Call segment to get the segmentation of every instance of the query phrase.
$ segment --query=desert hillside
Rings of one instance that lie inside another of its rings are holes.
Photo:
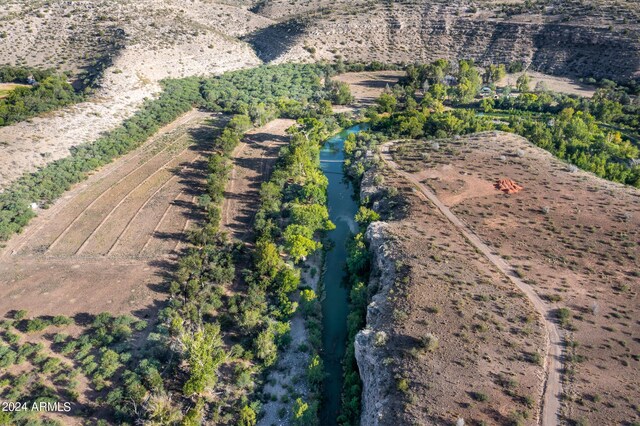
[[[189,2],[149,0],[136,2],[116,1],[39,1],[9,0],[0,13],[0,55],[5,65],[52,67],[68,72],[78,86],[96,86],[97,90],[92,100],[52,115],[2,128],[0,132],[0,187],[5,186],[26,171],[32,171],[51,161],[67,156],[72,146],[90,141],[132,115],[144,99],[159,92],[159,80],[194,75],[208,75],[269,62],[336,60],[397,63],[424,62],[439,58],[474,58],[479,64],[522,61],[533,70],[556,74],[629,79],[640,71],[639,12],[634,2],[587,1],[575,2],[544,1],[503,3],[490,1],[455,3],[419,0],[391,2],[365,0],[349,1],[217,1],[197,0]]]
[[[470,57],[480,63],[523,61],[535,70],[552,73],[614,78],[630,78],[640,71],[638,36],[638,10],[635,2],[583,1],[579,2],[549,1],[519,2],[454,2],[414,0],[394,2],[371,1],[337,2],[288,2],[276,0],[263,2],[253,10],[279,22],[254,33],[248,38],[261,58],[268,61],[334,59],[392,62],[424,62],[440,58]]]

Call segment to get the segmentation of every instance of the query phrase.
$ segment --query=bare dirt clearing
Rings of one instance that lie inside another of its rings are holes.
[[[374,72],[360,72],[346,73],[335,76],[333,80],[349,84],[352,94],[355,99],[353,103],[357,107],[372,105],[376,99],[381,95],[387,86],[392,87],[397,83],[400,78],[407,74],[403,71],[378,71]]]
[[[637,319],[638,313],[636,300],[640,285],[638,249],[640,217],[640,192],[636,189],[609,182],[580,171],[571,174],[567,165],[515,135],[489,132],[458,139],[441,141],[437,150],[425,142],[408,142],[399,146],[397,161],[433,190],[441,200],[497,253],[514,266],[518,277],[531,286],[541,298],[545,299],[565,337],[562,414],[567,421],[585,420],[592,424],[622,424],[639,419],[635,401],[640,400],[640,380],[637,354],[640,350]],[[499,177],[509,177],[525,188],[516,194],[506,195],[491,186]]]
[[[277,119],[261,127],[249,131],[233,153],[233,167],[225,193],[222,209],[222,228],[227,230],[234,238],[244,242],[250,241],[251,233],[251,225],[258,206],[261,184],[269,179],[270,173],[278,156],[279,150],[287,141],[286,130],[296,123],[292,119]]]
[[[70,191],[49,209],[40,213],[21,235],[14,237],[0,255],[0,313],[25,308],[31,315],[39,315],[110,312],[121,313],[152,308],[164,296],[154,290],[154,285],[162,281],[164,270],[180,247],[186,229],[191,221],[198,220],[195,200],[206,174],[206,151],[214,136],[218,119],[208,113],[191,111],[167,127],[140,148],[104,168]]]
[[[531,78],[530,89],[535,89],[540,82],[546,90],[555,92],[591,98],[595,94],[596,88],[582,83],[574,79],[553,76],[533,71],[527,71],[526,74]],[[515,87],[517,80],[523,73],[509,74],[496,84],[499,88],[507,86]]]

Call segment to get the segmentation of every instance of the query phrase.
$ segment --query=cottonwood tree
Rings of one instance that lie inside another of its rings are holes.
[[[182,336],[181,340],[185,354],[185,359],[189,369],[189,378],[182,389],[185,395],[192,395],[202,393],[206,388],[215,384],[217,377],[217,370],[219,366],[224,360],[226,356],[224,351],[220,334],[220,326],[217,324],[205,324],[197,329],[193,334],[186,332]]]
[[[516,82],[516,86],[517,90],[521,93],[525,93],[529,92],[530,88],[529,86],[530,84],[530,77],[525,73],[524,73],[520,76],[519,76]]]

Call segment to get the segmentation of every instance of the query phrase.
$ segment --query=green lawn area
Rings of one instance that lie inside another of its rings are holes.
[[[9,95],[9,93],[19,87],[31,87],[27,85],[26,85],[11,83],[0,83],[0,99],[5,97]]]

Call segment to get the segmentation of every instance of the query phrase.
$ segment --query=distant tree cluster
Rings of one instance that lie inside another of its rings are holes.
[[[538,93],[531,93],[530,80],[526,73],[518,78],[519,97],[512,97],[505,94],[497,99],[486,98],[479,105],[485,113],[496,113],[505,124],[495,123],[486,116],[480,116],[471,108],[477,105],[474,100],[480,83],[479,75],[470,61],[459,61],[457,73],[448,61],[439,60],[427,65],[409,66],[401,86],[395,87],[380,96],[376,110],[369,110],[368,116],[374,129],[381,130],[394,137],[421,138],[442,138],[494,129],[518,133],[562,159],[606,179],[638,187],[640,183],[639,149],[622,133],[626,129],[640,134],[640,107],[633,105],[624,88],[614,86],[599,90],[592,99],[552,93],[537,87]],[[490,66],[485,69],[484,81],[493,81],[503,76],[504,70],[502,66]],[[416,94],[421,88],[424,94],[419,104]],[[445,112],[444,102],[455,108]],[[610,123],[616,127],[610,130],[605,123]],[[603,121],[605,125],[598,124],[596,120]]]
[[[24,67],[0,66],[0,83],[7,83],[30,84],[34,81],[37,82],[42,81],[57,74],[54,69],[43,69]]]
[[[41,70],[29,68],[11,67],[0,67],[0,84],[9,82],[30,85],[26,87],[18,87],[13,90],[4,98],[0,99],[0,126],[12,124],[48,111],[54,110],[67,105],[78,102],[83,99],[82,95],[77,93],[67,81],[66,75],[55,74],[53,70]]]

